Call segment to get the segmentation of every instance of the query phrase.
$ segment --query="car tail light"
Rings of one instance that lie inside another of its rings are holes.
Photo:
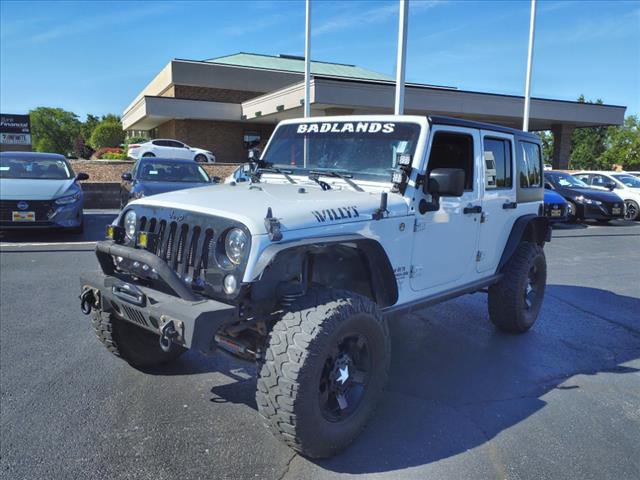
[[[131,144],[130,146],[129,144],[129,149],[139,148],[141,146],[137,144]]]

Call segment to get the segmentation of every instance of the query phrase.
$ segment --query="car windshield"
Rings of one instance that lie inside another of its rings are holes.
[[[633,188],[640,188],[640,179],[631,175],[625,174],[617,174],[612,176],[614,177],[614,178],[625,185],[625,186]]]
[[[556,184],[562,187],[570,187],[585,188],[589,188],[587,184],[575,177],[569,174],[554,174],[551,178]]]
[[[192,162],[158,161],[144,161],[140,166],[139,179],[147,181],[170,182],[180,182],[205,183],[210,181],[209,177],[202,167]]]
[[[398,154],[414,155],[420,132],[420,125],[413,123],[354,121],[326,122],[291,124],[278,127],[262,159],[266,163],[282,169],[292,170],[340,172],[354,177],[369,178],[376,180],[389,180],[396,166]]]
[[[68,179],[72,178],[72,172],[67,163],[64,159],[50,158],[39,158],[35,156],[30,158],[21,158],[2,155],[0,158],[0,178],[17,179]]]

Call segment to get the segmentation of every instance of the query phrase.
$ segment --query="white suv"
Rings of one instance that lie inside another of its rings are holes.
[[[156,139],[140,144],[131,144],[128,148],[128,156],[136,161],[142,157],[154,157],[174,159],[189,159],[201,163],[215,163],[216,157],[212,152],[202,149],[191,147],[179,141],[170,139]]]
[[[640,220],[640,179],[626,172],[581,171],[572,174],[592,188],[608,191],[613,191],[624,200],[626,207],[625,220]]]

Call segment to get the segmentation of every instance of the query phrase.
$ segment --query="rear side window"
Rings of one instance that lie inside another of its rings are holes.
[[[485,189],[512,188],[511,159],[511,143],[508,139],[486,138],[484,140],[485,183]]]
[[[539,145],[531,142],[520,141],[522,152],[521,158],[519,160],[519,178],[521,188],[527,188],[542,187],[542,163]]]
[[[437,168],[454,168],[463,169],[465,173],[465,190],[473,191],[473,177],[474,163],[473,140],[471,135],[461,133],[445,132],[436,132],[432,143],[428,166],[428,173]]]

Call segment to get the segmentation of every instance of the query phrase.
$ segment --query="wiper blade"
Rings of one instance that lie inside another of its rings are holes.
[[[298,182],[295,182],[289,174],[290,173],[292,172],[288,171],[284,171],[278,168],[274,167],[264,167],[257,170],[261,173],[265,172],[268,173],[275,173],[283,175],[291,184],[295,184]]]
[[[309,178],[313,179],[312,176],[321,176],[321,175],[330,177],[339,178],[346,182],[350,187],[359,192],[364,192],[364,190],[354,182],[351,179],[349,175],[342,174],[336,171],[312,170],[309,173]]]

